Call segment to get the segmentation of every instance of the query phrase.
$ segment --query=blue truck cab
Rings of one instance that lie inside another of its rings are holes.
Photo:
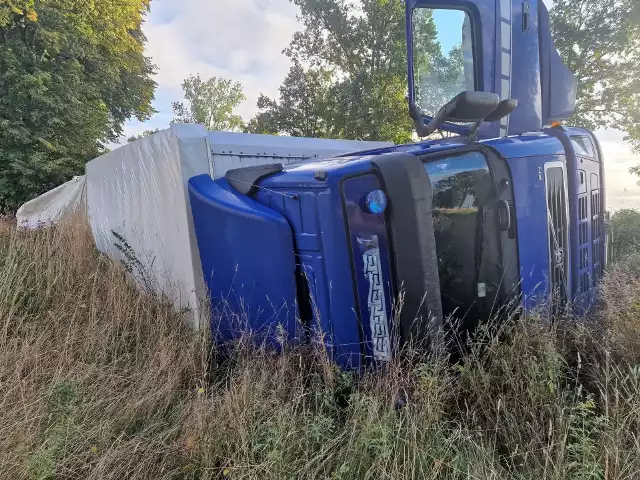
[[[515,304],[527,309],[547,304],[556,312],[570,304],[581,314],[595,302],[594,291],[606,265],[604,220],[605,200],[602,155],[597,139],[588,131],[557,124],[573,113],[576,83],[552,44],[547,10],[542,1],[490,0],[410,0],[406,1],[410,110],[419,135],[444,132],[441,138],[289,166],[269,165],[233,170],[217,181],[205,174],[189,180],[192,213],[205,281],[210,294],[214,337],[222,342],[235,338],[248,327],[278,348],[283,337],[321,343],[339,365],[352,368],[390,359],[407,341],[426,342],[457,317],[466,331]],[[423,51],[425,32],[435,28],[441,52]]]

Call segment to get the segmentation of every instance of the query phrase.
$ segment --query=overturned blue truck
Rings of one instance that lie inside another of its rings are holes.
[[[345,155],[321,161],[256,166],[228,171],[223,179],[201,174],[189,179],[189,194],[202,269],[211,299],[216,337],[222,342],[236,336],[239,317],[256,331],[299,337],[301,329],[321,336],[332,358],[341,365],[356,368],[373,362],[390,360],[405,341],[429,335],[430,326],[443,326],[451,317],[462,317],[467,329],[492,316],[499,307],[515,299],[526,310],[547,301],[557,310],[570,303],[580,312],[590,308],[606,264],[605,195],[602,152],[592,132],[560,125],[574,110],[577,81],[561,61],[551,37],[548,12],[542,0],[406,0],[406,14],[409,78],[408,106],[419,140],[415,143]],[[442,56],[420,50],[424,21],[436,27]]]

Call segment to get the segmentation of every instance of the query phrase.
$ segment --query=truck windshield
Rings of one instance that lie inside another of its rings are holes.
[[[432,116],[444,105],[462,91],[475,90],[474,64],[473,53],[471,21],[467,13],[459,10],[445,9],[416,8],[413,13],[413,69],[415,102],[425,114]]]
[[[485,156],[479,152],[469,152],[464,154],[432,161],[425,165],[433,190],[433,218],[444,316],[461,319],[464,330],[471,330],[479,321],[488,319],[491,314],[495,299],[500,289],[501,277],[501,267],[495,190]]]

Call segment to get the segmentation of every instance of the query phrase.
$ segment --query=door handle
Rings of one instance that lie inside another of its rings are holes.
[[[506,231],[510,230],[512,221],[511,220],[511,209],[509,203],[505,200],[499,200],[498,204],[499,224],[501,231]]]
[[[522,7],[522,28],[523,32],[525,32],[529,31],[530,27],[531,19],[531,14],[530,12],[531,6],[530,2],[527,0],[523,2]]]

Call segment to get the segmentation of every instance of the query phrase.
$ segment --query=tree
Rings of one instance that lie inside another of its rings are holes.
[[[154,67],[144,55],[145,38],[141,30],[141,24],[149,6],[149,0],[4,0],[0,6],[0,211],[12,212],[23,202],[60,184],[83,171],[85,163],[104,151],[103,141],[113,141],[121,134],[124,121],[133,116],[145,121],[153,112],[151,105],[155,84],[152,78]]]
[[[404,6],[400,0],[364,0],[357,2],[342,0],[292,0],[300,9],[300,16],[304,29],[296,34],[285,52],[295,64],[281,88],[279,101],[263,97],[260,104],[261,112],[251,123],[252,127],[296,135],[325,136],[371,140],[411,141],[413,129],[408,113],[405,98],[407,90],[404,21]],[[287,119],[296,119],[284,127],[282,122]]]
[[[280,134],[320,138],[331,138],[335,132],[328,125],[330,104],[328,97],[331,78],[328,72],[320,68],[312,68],[305,71],[298,61],[294,63],[280,88],[280,100],[276,101],[261,94],[258,100],[259,113],[255,116],[247,126],[247,131],[253,133]]]
[[[236,131],[243,128],[244,124],[240,116],[233,113],[235,108],[246,99],[241,84],[221,77],[212,77],[207,80],[203,80],[200,75],[192,75],[182,83],[185,99],[189,102],[187,106],[182,102],[174,102],[172,105],[175,117],[173,123],[199,123],[205,125],[209,130],[226,131]]]
[[[155,130],[147,130],[143,131],[143,133],[137,135],[133,135],[128,138],[127,137],[127,142],[130,143],[134,142],[141,139],[159,132],[161,130],[157,129],[153,129]]]
[[[627,139],[635,149],[640,149],[640,56],[640,3],[636,0],[556,0],[550,12],[554,41],[569,69],[577,76],[578,84],[576,110],[569,122],[593,130],[599,127],[618,129],[627,132]]]

